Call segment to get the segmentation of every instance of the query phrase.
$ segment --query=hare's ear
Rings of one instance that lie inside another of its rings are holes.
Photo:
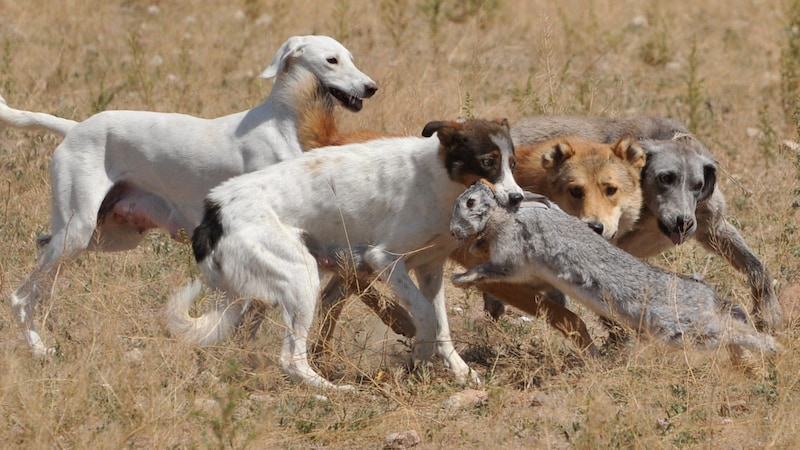
[[[288,39],[279,49],[273,57],[267,68],[260,74],[260,77],[268,79],[276,76],[285,69],[289,58],[296,57],[301,55],[306,44],[305,39],[301,36],[295,36]]]

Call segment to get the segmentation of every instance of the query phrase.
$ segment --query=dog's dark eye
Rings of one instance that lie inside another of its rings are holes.
[[[663,173],[665,174],[660,174],[657,179],[658,179],[659,183],[663,185],[670,185],[674,183],[676,178],[674,174],[670,173]]]
[[[510,167],[512,171],[514,170],[517,164],[517,162],[515,158],[511,158],[510,161]]]
[[[481,161],[481,163],[484,167],[489,168],[493,167],[495,163],[495,162],[494,158],[483,158]]]
[[[469,198],[466,203],[466,205],[469,209],[470,208],[474,207],[475,203],[475,199],[473,198]]]
[[[606,196],[612,196],[616,194],[618,190],[618,188],[613,186],[607,186],[605,192]]]
[[[569,189],[569,193],[573,198],[578,199],[582,199],[584,195],[584,192],[582,188],[578,187],[574,187]]]
[[[329,64],[338,64],[338,62],[337,58],[333,57],[330,57],[326,59]]]
[[[701,191],[703,187],[703,182],[698,182],[693,186],[693,190],[696,191]]]

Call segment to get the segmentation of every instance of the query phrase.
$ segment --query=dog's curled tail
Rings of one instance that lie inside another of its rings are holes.
[[[204,346],[218,343],[231,335],[239,322],[242,312],[242,305],[238,302],[232,303],[221,309],[217,308],[206,312],[200,317],[192,317],[189,313],[191,306],[200,295],[203,283],[199,280],[194,280],[173,294],[167,304],[167,325],[171,334],[191,344]]]
[[[18,110],[7,106],[6,100],[0,95],[0,125],[5,126],[12,126],[17,128],[40,129],[51,131],[64,137],[78,122],[44,113]]]

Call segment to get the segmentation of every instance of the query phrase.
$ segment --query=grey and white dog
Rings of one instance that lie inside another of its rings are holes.
[[[595,313],[676,346],[686,343],[707,348],[727,345],[734,361],[740,360],[746,351],[773,353],[779,350],[779,345],[767,334],[759,332],[749,324],[742,309],[719,298],[713,289],[704,282],[656,268],[615,247],[585,226],[582,222],[558,209],[543,197],[530,194],[515,212],[499,205],[490,186],[479,181],[462,194],[457,200],[451,221],[451,231],[457,239],[471,239],[473,252],[488,253],[489,260],[451,278],[456,286],[485,286],[492,283],[550,284]]]
[[[693,237],[706,249],[723,257],[736,269],[746,274],[754,301],[753,314],[757,328],[761,330],[774,330],[780,327],[782,314],[768,269],[749,247],[737,229],[726,218],[726,201],[716,182],[717,162],[704,145],[681,124],[671,119],[653,118],[616,119],[576,116],[533,116],[521,120],[512,130],[514,145],[524,145],[566,135],[578,135],[589,139],[610,143],[625,135],[639,139],[646,153],[646,163],[642,171],[643,209],[639,220],[631,231],[615,237],[612,242],[620,248],[640,258],[652,257],[686,241]]]

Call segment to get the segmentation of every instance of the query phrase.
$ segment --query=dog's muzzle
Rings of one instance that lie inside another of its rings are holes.
[[[363,99],[372,97],[378,91],[378,85],[374,82],[368,82],[363,87],[363,97],[352,95],[340,89],[333,87],[329,87],[329,93],[341,103],[343,107],[351,111],[356,112],[360,111],[363,106]]]
[[[524,195],[521,193],[514,192],[509,194],[509,199],[508,203],[509,207],[515,208],[515,207],[519,206],[523,199],[524,199]]]

